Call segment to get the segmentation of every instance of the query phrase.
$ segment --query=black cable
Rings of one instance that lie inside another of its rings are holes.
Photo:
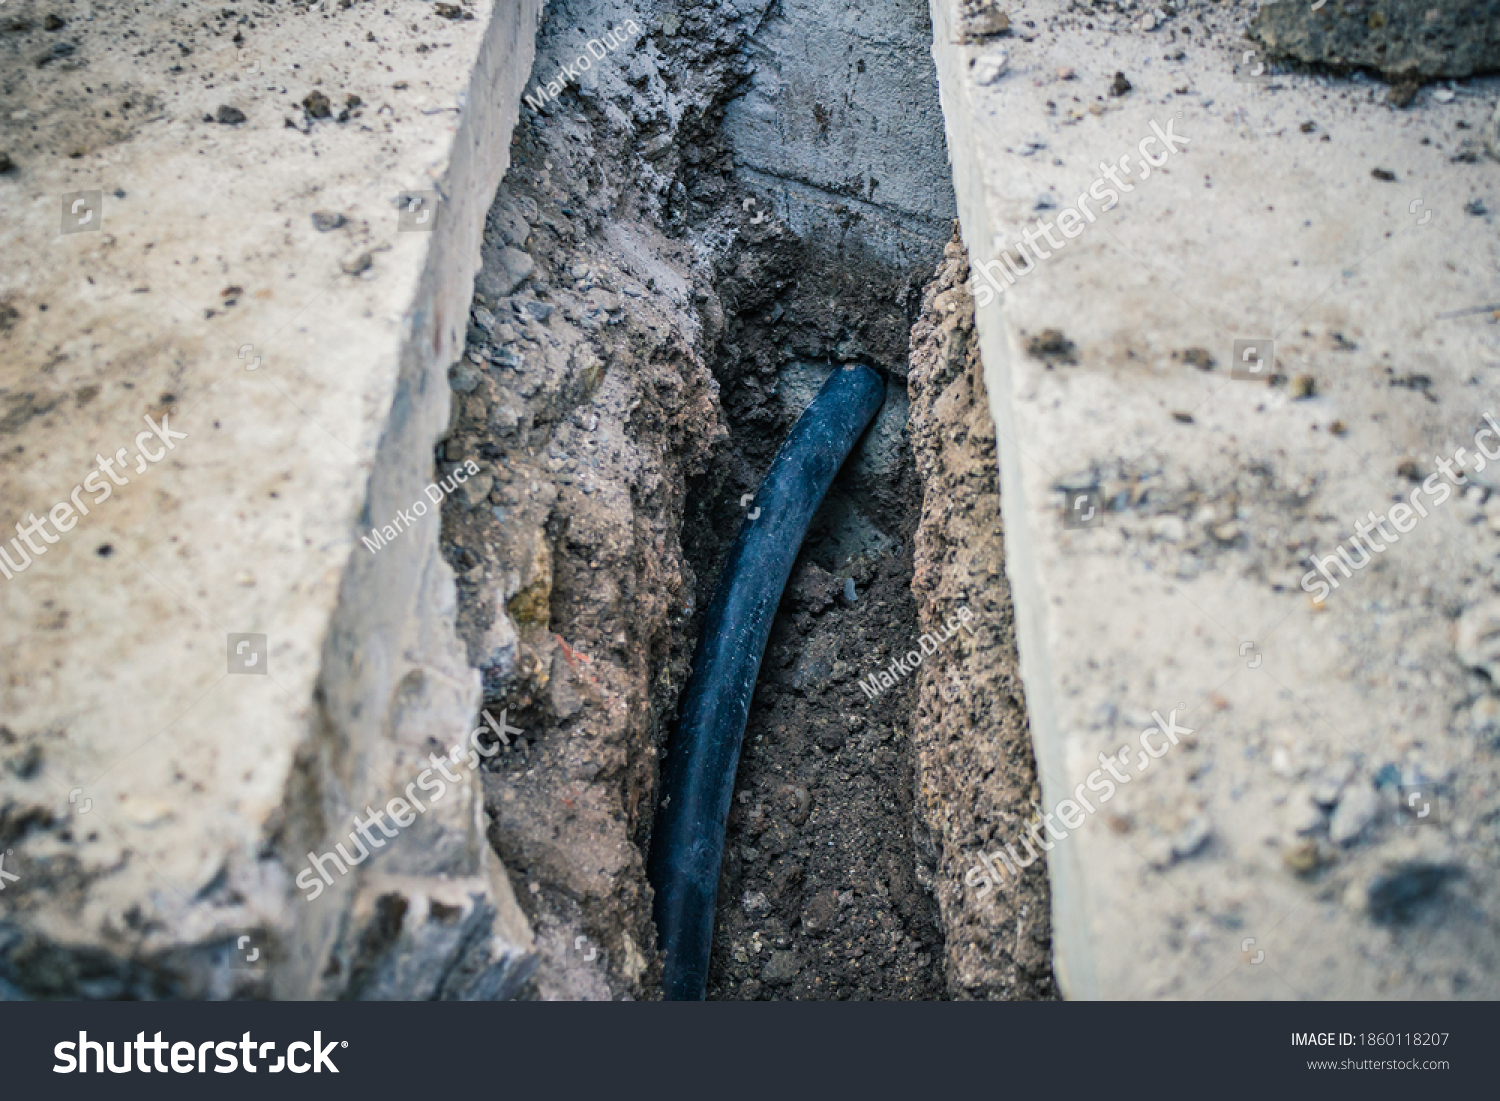
[[[884,402],[884,380],[868,366],[837,369],[800,417],[771,464],[731,550],[703,624],[663,775],[663,799],[657,813],[648,874],[655,891],[655,919],[665,958],[663,989],[668,1000],[702,1000],[705,991],[725,830],[741,744],[758,672],[778,604],[810,523],[840,466]]]

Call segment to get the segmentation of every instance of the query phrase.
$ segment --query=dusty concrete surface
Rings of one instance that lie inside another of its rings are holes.
[[[139,6],[19,2],[0,11],[0,148],[10,166],[0,178],[1,499],[6,524],[51,523],[4,544],[13,576],[1,581],[0,834],[15,881],[0,900],[0,989],[6,996],[179,997],[489,997],[523,979],[530,933],[484,836],[478,786],[468,774],[378,856],[304,903],[306,857],[350,842],[350,816],[390,800],[474,724],[480,686],[452,632],[454,592],[431,513],[375,555],[359,539],[417,503],[434,474],[429,449],[447,422],[446,367],[460,355],[483,215],[503,171],[541,4],[356,3]],[[119,447],[122,458],[107,482],[95,464]],[[155,443],[145,418],[177,435]]]
[[[999,444],[1006,556],[1041,782],[1062,992],[1074,998],[1493,998],[1500,991],[1500,706],[1488,657],[1497,586],[1494,466],[1473,455],[1498,408],[1492,274],[1500,170],[1475,139],[1493,111],[1493,80],[1419,92],[1401,112],[1386,103],[1385,88],[1360,79],[1239,69],[1251,10],[1244,6],[1178,5],[1172,13],[1102,4],[1088,11],[1040,1],[1010,14],[1015,35],[957,46],[958,4],[934,0],[936,56]],[[1387,517],[1367,565],[1351,538]],[[1007,277],[998,257],[1009,252],[1023,274]]]

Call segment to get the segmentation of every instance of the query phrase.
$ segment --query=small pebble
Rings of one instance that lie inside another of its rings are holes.
[[[1314,833],[1319,830],[1326,824],[1327,816],[1316,801],[1316,797],[1305,789],[1301,789],[1292,796],[1288,824],[1295,835],[1301,836]]]
[[[783,985],[791,982],[796,976],[800,968],[795,956],[791,951],[773,951],[761,975],[762,980],[771,985]]]
[[[1008,68],[1008,54],[1004,50],[1000,49],[977,59],[974,65],[974,71],[976,82],[981,85],[987,86],[995,83]]]
[[[1379,799],[1374,789],[1360,784],[1344,794],[1329,825],[1329,836],[1334,843],[1344,845],[1353,843],[1375,819],[1379,809]]]
[[[1398,108],[1404,108],[1408,106],[1415,100],[1421,85],[1415,81],[1403,81],[1391,87],[1387,95],[1387,102]]]
[[[1185,521],[1180,517],[1173,515],[1165,515],[1153,519],[1150,524],[1150,532],[1154,536],[1168,542],[1179,542],[1185,537],[1187,529]]]
[[[1320,866],[1321,861],[1317,843],[1310,839],[1305,839],[1285,851],[1282,858],[1287,868],[1298,875],[1308,875]]]
[[[1336,806],[1345,787],[1353,773],[1353,765],[1347,761],[1342,761],[1337,765],[1321,773],[1313,782],[1311,794],[1312,801],[1324,808],[1332,808]]]
[[[493,479],[491,475],[482,473],[477,475],[471,475],[459,486],[459,495],[466,508],[470,510],[476,509],[487,503],[489,494],[493,484]]]
[[[791,809],[789,817],[792,824],[800,826],[806,822],[810,814],[811,800],[810,793],[806,787],[800,784],[784,785],[782,790],[785,796],[789,798]]]
[[[1460,617],[1457,628],[1457,655],[1465,666],[1482,671],[1493,683],[1500,682],[1500,600],[1492,599],[1485,603],[1469,607]]]
[[[449,377],[450,386],[456,392],[465,394],[473,392],[478,386],[482,377],[481,372],[475,367],[467,363],[460,363],[451,370]]]
[[[1470,711],[1470,727],[1475,733],[1492,737],[1500,736],[1500,700],[1492,696],[1484,696],[1476,700]]]
[[[854,580],[851,578],[845,578],[844,595],[846,600],[850,603],[856,602],[857,597]]]
[[[1171,840],[1172,855],[1178,859],[1185,859],[1199,852],[1206,844],[1212,833],[1211,823],[1206,816],[1198,815],[1187,822]]]
[[[967,35],[973,38],[985,38],[1004,34],[1009,28],[1010,22],[1008,14],[997,7],[991,7],[972,16],[966,26]]]
[[[331,102],[325,93],[314,89],[303,99],[302,105],[310,118],[321,119],[330,117],[332,113]]]

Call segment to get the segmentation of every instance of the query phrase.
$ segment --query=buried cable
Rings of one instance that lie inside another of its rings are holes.
[[[663,774],[662,793],[650,854],[649,878],[655,891],[655,918],[664,957],[663,991],[668,1000],[696,1000],[704,998],[725,829],[742,739],[761,662],[778,605],[808,527],[839,468],[884,401],[884,382],[871,367],[853,366],[836,370],[805,410],[776,455],[729,554],[703,625]]]

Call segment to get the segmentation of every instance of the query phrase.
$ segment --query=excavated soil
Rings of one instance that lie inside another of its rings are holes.
[[[1051,966],[1051,898],[1044,860],[1036,860],[1019,878],[987,888],[981,858],[1024,830],[1041,802],[1019,669],[1013,606],[1005,573],[995,438],[974,326],[974,303],[967,289],[969,262],[956,233],[923,299],[922,315],[912,331],[910,388],[917,475],[924,488],[913,584],[922,632],[935,636],[968,609],[972,631],[958,631],[919,668],[919,697],[912,721],[917,760],[920,818],[930,840],[924,847],[946,934],[947,991],[953,998],[1030,999],[1058,997]]]
[[[855,571],[857,599],[849,604],[840,581],[806,555],[796,568],[769,645],[753,704],[727,835],[709,985],[711,998],[941,998],[943,939],[933,898],[920,886],[912,827],[914,778],[909,718],[915,697],[913,683],[872,701],[857,685],[882,653],[917,635],[909,548],[899,557],[870,562]]]
[[[743,306],[728,326],[716,366],[732,435],[718,491],[701,488],[689,519],[688,556],[698,567],[700,605],[706,606],[723,557],[744,513],[738,502],[754,490],[801,405],[778,396],[790,380],[777,372],[788,363],[859,347],[859,358],[888,372],[886,408],[842,472],[811,527],[778,612],[752,704],[726,838],[708,987],[709,998],[930,998],[942,996],[942,936],[933,899],[919,884],[913,830],[913,756],[908,721],[915,697],[910,684],[873,702],[859,686],[886,653],[916,638],[911,549],[920,496],[900,415],[910,326],[921,292],[921,278],[858,255],[825,257],[789,241],[726,273],[719,290]]]
[[[993,915],[1018,942],[979,965],[944,943],[943,920],[959,920],[968,940],[992,915],[957,912],[966,834],[932,817],[945,785],[965,785],[925,759],[917,707],[953,739],[964,737],[929,696],[925,670],[872,700],[859,684],[911,646],[948,591],[912,589],[947,540],[969,533],[929,523],[933,494],[972,488],[946,467],[924,477],[905,428],[907,359],[920,350],[911,328],[940,288],[928,285],[939,248],[922,270],[900,270],[838,233],[810,244],[750,200],[720,129],[724,107],[747,75],[741,45],[754,26],[725,2],[683,15],[680,35],[656,37],[584,96],[523,115],[508,174],[490,214],[465,359],[453,368],[454,422],[435,459],[440,478],[470,460],[481,470],[444,502],[443,550],[459,577],[458,629],[485,681],[485,709],[509,723],[509,744],[484,766],[489,833],[536,933],[538,961],[529,996],[541,998],[658,998],[660,971],[645,867],[659,774],[704,609],[754,489],[819,378],[840,362],[866,361],[888,377],[886,410],[839,476],[805,543],[773,630],[750,718],[728,827],[709,998],[906,998],[1048,995],[1045,882],[1031,883]],[[1008,669],[1006,703],[973,715],[1000,719],[995,738],[1016,766],[990,795],[1023,798],[1033,785],[1009,629],[992,628],[982,676]],[[984,574],[990,616],[1009,612],[1003,580]],[[990,496],[972,508],[995,508],[993,443],[973,461],[988,462]],[[935,448],[951,427],[916,432]]]

